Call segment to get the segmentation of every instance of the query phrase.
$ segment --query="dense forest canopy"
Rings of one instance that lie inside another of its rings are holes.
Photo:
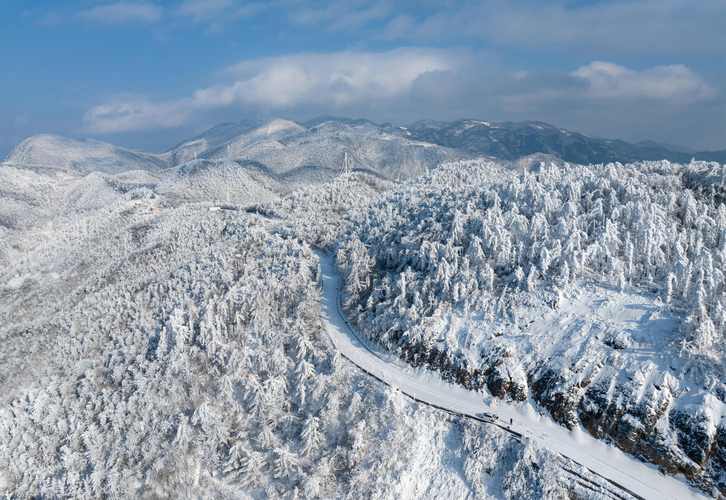
[[[512,440],[508,434],[417,405],[350,366],[331,347],[320,322],[318,260],[307,242],[330,245],[353,198],[360,206],[377,191],[354,175],[316,188],[308,188],[267,207],[271,216],[232,210],[209,210],[209,204],[180,204],[153,187],[137,186],[99,206],[67,211],[51,218],[39,211],[37,221],[7,230],[13,236],[6,257],[28,248],[26,259],[8,259],[3,268],[3,321],[0,327],[0,492],[15,497],[145,497],[284,498],[435,497],[440,490],[459,496],[536,498],[583,490],[558,472],[559,458],[530,444]],[[43,246],[30,245],[38,233],[47,237]],[[225,170],[221,179],[232,181]],[[240,194],[245,186],[232,186]]]
[[[685,165],[660,162],[583,166],[544,161],[511,168],[487,160],[449,163],[421,179],[378,198],[351,218],[337,252],[338,265],[346,277],[344,305],[350,316],[368,337],[412,363],[439,371],[446,378],[476,390],[486,387],[492,394],[517,400],[534,399],[560,422],[573,429],[580,426],[670,470],[682,472],[708,486],[722,481],[726,427],[722,418],[726,408],[726,280],[726,213],[723,165],[695,162]]]

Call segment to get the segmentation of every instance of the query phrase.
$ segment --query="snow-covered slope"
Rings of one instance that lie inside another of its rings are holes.
[[[70,169],[85,173],[96,171],[111,173],[135,169],[154,170],[176,166],[198,159],[223,159],[259,162],[278,174],[305,167],[340,171],[347,155],[352,169],[368,169],[393,179],[408,178],[421,174],[445,161],[487,155],[493,158],[514,160],[533,154],[551,154],[567,160],[582,163],[597,163],[668,159],[685,162],[693,157],[718,160],[723,158],[721,153],[690,153],[647,141],[635,144],[617,140],[597,139],[540,122],[490,122],[478,120],[460,120],[452,122],[421,121],[402,128],[361,119],[322,117],[302,123],[277,118],[264,123],[252,120],[220,124],[175,146],[162,154],[149,154],[90,140],[79,141],[52,135],[39,135],[28,138],[16,147],[8,159],[12,163]]]
[[[259,161],[259,156],[270,150],[281,149],[285,147],[283,142],[285,139],[305,131],[303,127],[292,121],[280,119],[275,119],[235,137],[223,144],[209,150],[204,155],[205,157]]]
[[[402,129],[361,120],[320,119],[303,125],[278,119],[263,126],[227,123],[158,158],[91,142],[42,139],[18,149],[19,162],[0,165],[0,497],[62,497],[343,498],[628,498],[633,495],[598,476],[610,477],[648,498],[655,491],[666,499],[684,476],[711,495],[724,495],[726,462],[724,308],[725,216],[722,166],[708,163],[575,166],[543,156],[513,163],[472,160],[436,165],[460,153],[407,137]],[[358,326],[346,332],[331,296],[332,260],[323,261],[323,299],[314,247],[334,250],[344,282],[345,315]],[[458,413],[476,413],[487,407],[524,437]],[[374,355],[355,342],[357,331],[380,343]],[[380,380],[367,375],[341,357],[341,352]],[[346,155],[352,172],[340,173]],[[392,385],[426,403],[417,404]],[[33,162],[54,158],[55,166]]]
[[[48,224],[13,230],[27,235],[26,246],[0,267],[0,497],[134,498],[290,498],[486,498],[526,499],[584,497],[589,492],[604,495],[613,488],[573,463],[566,464],[574,472],[564,473],[558,456],[496,428],[485,427],[409,401],[344,361],[330,344],[321,325],[317,259],[305,242],[281,230],[280,222],[237,211],[210,211],[199,202],[171,205],[152,188],[140,188],[100,209],[79,210]],[[344,206],[348,192],[364,193],[346,182],[322,189]]]
[[[186,161],[193,158],[228,159],[256,162],[265,165],[274,173],[281,174],[294,170],[298,172],[297,179],[308,168],[313,177],[323,168],[336,173],[343,168],[347,154],[352,169],[366,169],[391,178],[405,178],[421,174],[434,167],[443,161],[459,158],[466,155],[439,146],[409,139],[402,135],[400,129],[364,121],[336,120],[319,120],[306,126],[287,120],[277,119],[255,128],[246,129],[233,137],[217,134],[218,138],[225,138],[212,143],[203,135],[167,153],[165,157]]]
[[[155,174],[144,170],[131,170],[116,174],[110,174],[98,172],[84,173],[63,169],[5,165],[0,168],[0,225],[15,228],[21,228],[39,224],[43,220],[67,216],[111,205],[135,190],[145,188],[154,189],[160,179]]]
[[[463,155],[442,147],[407,139],[387,128],[368,123],[354,124],[331,121],[321,123],[303,133],[290,137],[284,142],[283,147],[256,152],[255,159],[278,171],[285,171],[299,166],[312,165],[333,169],[341,169],[348,154],[351,167],[371,170],[390,178],[406,178],[419,175],[447,160],[458,158]]]
[[[631,143],[621,140],[590,137],[580,133],[560,128],[547,123],[536,121],[512,122],[494,122],[467,119],[448,122],[426,120],[414,123],[405,128],[405,133],[410,137],[470,152],[479,155],[486,155],[501,159],[512,160],[536,153],[553,154],[567,161],[585,164],[589,163],[628,162],[647,160],[667,160],[679,162],[688,162],[693,158],[706,161],[726,161],[726,151],[711,151],[697,152],[649,141]]]
[[[196,159],[201,158],[204,152],[215,149],[238,136],[244,134],[255,127],[255,122],[249,121],[242,121],[230,123],[222,123],[211,128],[194,137],[183,141],[161,155],[166,160],[172,165],[178,165]]]
[[[455,163],[377,200],[351,219],[348,235],[339,247],[338,261],[347,274],[346,307],[363,332],[410,363],[435,368],[449,379],[471,389],[486,388],[498,397],[534,401],[569,429],[582,427],[598,438],[610,440],[623,450],[655,463],[670,474],[683,474],[707,491],[724,491],[726,428],[726,282],[723,271],[726,254],[726,208],[712,189],[690,189],[688,185],[705,173],[719,179],[726,167],[699,163],[681,165],[665,162],[585,167],[571,164],[518,166],[514,171],[488,161]]]
[[[159,156],[130,150],[94,140],[76,140],[54,135],[37,135],[29,138],[20,143],[9,155],[6,163],[22,166],[37,166],[41,167],[65,169],[80,173],[98,172],[113,173],[140,169],[154,171],[166,167],[168,163]]]
[[[240,206],[246,206],[264,202],[277,198],[278,194],[287,188],[273,176],[268,175],[264,170],[252,165],[246,165],[223,159],[221,160],[194,160],[166,172],[159,187],[159,193],[164,195],[176,202],[187,201],[194,201],[229,204]]]
[[[618,494],[635,494],[647,499],[659,500],[667,498],[679,499],[704,498],[701,494],[677,479],[665,477],[653,467],[647,465],[583,433],[580,429],[568,431],[560,427],[552,420],[537,413],[534,408],[525,404],[498,403],[489,395],[484,396],[478,391],[470,391],[442,381],[435,375],[422,370],[415,372],[393,355],[378,350],[356,334],[353,329],[346,321],[339,307],[342,282],[337,272],[334,259],[330,255],[320,254],[323,292],[322,297],[322,314],[327,331],[337,349],[357,366],[383,382],[424,403],[456,413],[474,417],[485,415],[487,420],[492,415],[498,416],[491,423],[501,425],[534,441],[538,444],[576,461],[597,472],[614,483]]]
[[[248,122],[221,124],[159,155],[136,152],[97,141],[85,140],[81,141],[50,135],[41,135],[30,137],[17,146],[3,164],[5,176],[16,175],[23,169],[26,176],[33,172],[47,181],[49,175],[83,176],[92,173],[101,174],[86,178],[85,185],[69,195],[80,201],[98,197],[104,188],[109,196],[116,188],[107,176],[130,171],[147,171],[164,179],[160,190],[173,201],[214,200],[221,202],[234,198],[241,204],[258,203],[303,186],[327,182],[339,175],[346,165],[352,170],[389,179],[405,179],[431,170],[444,161],[460,158],[461,154],[443,147],[411,140],[402,135],[400,129],[363,120],[321,119],[302,125],[289,120],[275,119],[257,127]],[[14,189],[0,208],[3,224],[7,225],[23,211],[17,202],[21,197],[38,197],[37,189],[22,195],[24,189]],[[32,211],[43,205],[58,206],[57,201],[38,199]],[[45,190],[63,192],[65,187],[51,187]],[[93,195],[92,183],[98,188]]]

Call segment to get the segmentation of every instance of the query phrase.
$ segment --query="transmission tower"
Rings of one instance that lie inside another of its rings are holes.
[[[352,171],[352,160],[350,156],[346,150],[344,153],[344,158],[343,165],[341,171],[341,175],[346,175],[351,173]]]

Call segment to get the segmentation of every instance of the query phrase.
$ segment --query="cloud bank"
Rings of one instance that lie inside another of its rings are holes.
[[[313,106],[329,111],[366,103],[404,98],[418,79],[427,74],[451,71],[462,65],[465,56],[454,51],[403,48],[384,52],[338,52],[325,54],[311,53],[243,61],[225,70],[224,75],[232,80],[197,90],[191,96],[174,101],[157,103],[143,98],[121,98],[95,106],[85,114],[84,120],[89,131],[97,133],[107,133],[146,129],[178,127],[196,113],[217,108],[231,107],[282,110]]]
[[[588,95],[598,98],[638,98],[672,100],[677,100],[681,102],[688,102],[711,97],[715,94],[715,90],[700,77],[684,65],[657,66],[640,71],[635,71],[612,63],[596,61],[575,70],[571,75],[586,82]]]
[[[85,132],[105,134],[172,129],[192,123],[208,123],[241,115],[301,117],[331,113],[398,122],[427,118],[481,117],[492,120],[539,119],[593,134],[635,139],[646,138],[722,148],[726,107],[724,73],[715,62],[723,58],[726,41],[726,10],[722,0],[615,0],[611,1],[451,0],[440,2],[429,0],[366,0],[302,2],[298,0],[120,0],[88,0],[97,4],[79,13],[61,14],[60,19],[118,25],[119,30],[133,23],[145,25],[171,39],[184,30],[203,28],[210,40],[234,39],[232,29],[255,30],[261,44],[249,53],[285,53],[291,47],[275,48],[277,43],[306,47],[308,36],[316,47],[329,47],[328,53],[304,53],[247,59],[225,69],[180,99],[120,95],[99,103],[84,113]]]
[[[173,18],[219,27],[272,10],[280,27],[302,27],[337,33],[351,31],[354,36],[364,35],[368,40],[389,40],[405,45],[482,42],[495,47],[590,53],[595,49],[602,58],[625,54],[718,54],[726,44],[726,11],[723,0],[622,0],[585,2],[565,0],[536,1],[532,0],[449,0],[442,2],[427,0],[363,0],[302,2],[298,0],[174,0],[156,3],[148,0],[101,3],[77,14],[83,19],[107,24],[152,23]],[[59,14],[51,12],[43,15],[57,18]]]
[[[681,112],[685,107],[710,101],[718,92],[693,70],[683,65],[669,65],[635,69],[609,62],[597,61],[563,72],[536,72],[518,71],[499,65],[495,59],[461,50],[443,49],[402,48],[383,52],[344,51],[329,53],[310,53],[242,61],[221,71],[221,81],[195,91],[181,99],[159,102],[137,97],[120,97],[92,108],[85,113],[86,130],[95,133],[112,133],[178,127],[212,110],[237,110],[238,114],[252,113],[319,114],[341,113],[397,121],[434,116],[445,118],[468,117],[485,117],[495,119],[542,119],[580,126],[584,116],[578,110],[590,110],[590,119],[600,115],[606,122],[619,123],[646,115]]]
[[[616,54],[628,53],[671,54],[722,52],[726,42],[726,11],[722,0],[627,0],[599,1],[590,3],[555,0],[545,2],[524,0],[485,0],[474,2],[463,0],[451,0],[422,14],[414,2],[388,20],[382,31],[383,38],[413,42],[440,42],[444,40],[482,40],[498,46],[522,47],[538,50],[564,49],[570,52],[591,52],[594,48],[601,53]]]

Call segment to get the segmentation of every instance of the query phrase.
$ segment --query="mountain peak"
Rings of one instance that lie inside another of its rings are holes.
[[[368,126],[380,127],[384,128],[391,125],[387,124],[378,124],[367,119],[363,118],[350,118],[335,116],[324,115],[307,121],[303,124],[309,128],[317,127],[325,124],[332,123],[353,126],[370,125]]]
[[[258,128],[253,133],[260,135],[273,135],[282,132],[301,132],[305,130],[305,128],[296,122],[285,119],[277,118],[270,121]]]
[[[7,162],[21,165],[46,167],[71,170],[84,173],[95,171],[110,173],[117,173],[122,171],[139,169],[154,170],[165,167],[165,163],[159,156],[130,150],[92,139],[85,139],[79,140],[51,134],[39,134],[27,138],[15,147],[7,158]]]

